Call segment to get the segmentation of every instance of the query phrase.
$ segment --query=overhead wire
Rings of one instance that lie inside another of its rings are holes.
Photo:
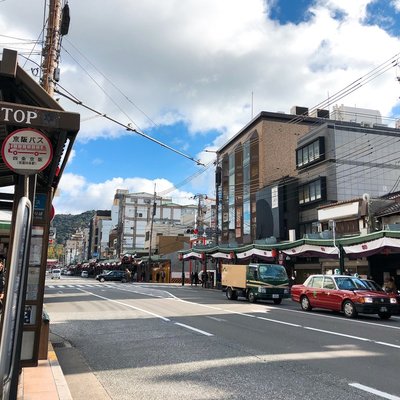
[[[67,92],[61,85],[57,84],[57,86],[54,91],[77,105],[78,105],[97,114],[102,117],[124,128],[128,131],[136,133],[141,136],[169,150],[190,160],[194,162],[198,165],[204,165],[204,164],[190,156],[162,142],[148,135],[143,132],[131,127],[129,124],[125,124],[112,117],[93,108],[85,104],[73,96],[65,93],[58,89],[58,87]]]

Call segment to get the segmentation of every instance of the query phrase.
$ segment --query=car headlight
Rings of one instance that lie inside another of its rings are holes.
[[[371,297],[363,297],[362,300],[362,302],[367,303],[373,303],[373,298]]]
[[[393,297],[390,298],[390,303],[393,304],[397,304],[397,299]]]

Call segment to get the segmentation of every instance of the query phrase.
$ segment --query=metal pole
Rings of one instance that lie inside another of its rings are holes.
[[[156,213],[156,186],[154,186],[154,193],[151,220],[150,229],[149,248],[149,252],[148,263],[146,267],[146,275],[145,280],[149,282],[149,277],[151,265],[152,246],[153,226],[154,221],[154,217]]]
[[[184,286],[185,282],[185,276],[184,265],[184,261],[182,258],[182,286]]]

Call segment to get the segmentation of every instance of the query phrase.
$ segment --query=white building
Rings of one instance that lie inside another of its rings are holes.
[[[113,209],[111,213],[113,221],[117,216],[117,229],[116,252],[117,255],[134,253],[138,250],[142,250],[146,249],[146,236],[149,237],[148,227],[151,221],[168,221],[168,225],[181,224],[184,219],[186,224],[189,220],[193,223],[197,209],[195,205],[180,205],[172,202],[172,198],[164,198],[147,193],[129,193],[129,190],[118,189],[115,195],[114,200]],[[192,215],[193,219],[188,219],[188,215]]]

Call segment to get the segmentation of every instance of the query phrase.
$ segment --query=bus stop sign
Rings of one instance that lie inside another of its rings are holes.
[[[7,167],[17,173],[27,175],[38,173],[46,168],[50,163],[52,159],[53,153],[51,142],[46,135],[39,131],[31,128],[17,130],[8,135],[3,142],[1,150],[2,157]]]

